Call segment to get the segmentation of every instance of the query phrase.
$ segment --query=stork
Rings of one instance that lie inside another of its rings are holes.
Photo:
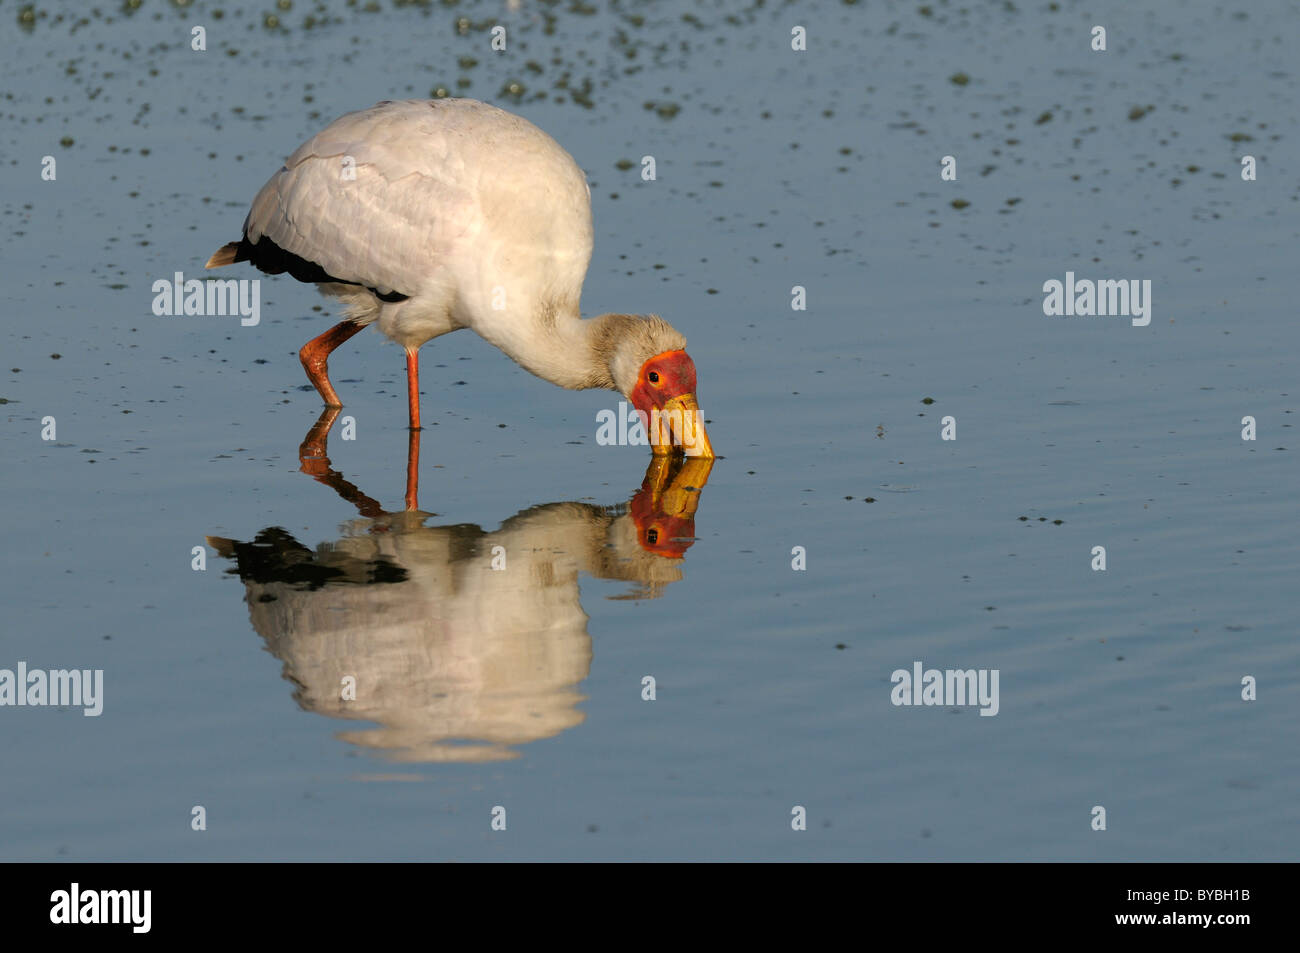
[[[661,317],[614,313],[583,320],[578,306],[593,243],[589,185],[575,161],[555,140],[525,119],[487,104],[466,99],[388,101],[339,117],[298,148],[255,196],[239,241],[224,244],[205,264],[209,269],[246,261],[268,274],[286,273],[341,300],[348,317],[302,347],[299,356],[308,377],[328,407],[343,406],[328,377],[328,357],[341,344],[370,324],[406,350],[410,428],[420,430],[418,350],[425,342],[462,328],[472,329],[531,373],[568,389],[604,388],[619,391],[643,417],[654,453],[714,457],[698,408],[695,365],[685,350],[685,338]]]

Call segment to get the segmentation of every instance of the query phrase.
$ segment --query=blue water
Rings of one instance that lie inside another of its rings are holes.
[[[461,859],[1295,860],[1300,826],[1300,668],[1295,645],[1296,329],[1291,292],[1297,236],[1297,13],[1290,3],[1182,6],[839,3],[731,8],[696,4],[404,6],[176,4],[145,0],[134,13],[41,1],[30,24],[1,2],[0,263],[7,291],[0,348],[0,484],[5,492],[0,667],[103,669],[105,711],[0,706],[0,860]],[[591,179],[597,239],[583,309],[662,313],[688,336],[718,462],[667,498],[645,490],[647,450],[596,444],[596,413],[619,403],[613,392],[566,392],[530,376],[466,331],[424,349],[418,514],[404,514],[408,442],[402,352],[372,332],[352,339],[330,362],[356,440],[329,434],[335,488],[300,471],[299,446],[321,412],[295,352],[338,318],[310,285],[264,276],[259,326],[228,317],[155,317],[152,287],[236,237],[250,199],[288,153],[337,114],[442,87],[519,111],[568,148]],[[1152,320],[1044,316],[1042,285],[1066,275],[1152,281]],[[1000,708],[891,705],[892,672],[924,667],[999,671]],[[689,520],[693,541],[680,560],[645,548],[645,518]],[[279,544],[227,559],[207,539]],[[508,25],[508,51],[492,53],[488,25]],[[358,701],[337,697],[344,674],[358,675]],[[1093,24],[1108,27],[1108,50],[1088,49]],[[639,178],[641,156],[656,156],[657,181]],[[808,50],[790,50],[792,26],[807,27]],[[192,26],[206,26],[208,50],[190,50]],[[939,179],[942,156],[957,158],[957,181]],[[1241,156],[1257,158],[1257,180],[1241,180]],[[495,544],[512,560],[504,574],[490,568]],[[807,311],[791,310],[793,286],[806,288]]]

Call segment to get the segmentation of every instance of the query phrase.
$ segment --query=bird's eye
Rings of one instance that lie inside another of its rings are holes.
[[[658,383],[660,379],[660,375],[655,371],[651,371],[648,375],[648,380],[652,383]]]

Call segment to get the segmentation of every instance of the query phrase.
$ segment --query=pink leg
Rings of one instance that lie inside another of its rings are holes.
[[[416,431],[421,430],[420,419],[419,394],[419,366],[418,349],[408,349],[406,351],[406,357],[408,380],[408,394],[410,429]]]
[[[365,327],[346,320],[308,342],[300,351],[300,360],[310,380],[328,407],[341,407],[342,404],[328,378],[327,365],[328,357],[333,350],[360,331]]]

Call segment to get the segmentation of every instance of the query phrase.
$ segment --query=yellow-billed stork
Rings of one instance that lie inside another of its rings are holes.
[[[589,185],[573,158],[552,138],[525,119],[490,105],[466,99],[388,101],[338,118],[297,149],[254,198],[239,241],[226,244],[208,259],[208,269],[246,260],[268,274],[286,273],[342,300],[349,318],[302,346],[301,363],[328,407],[342,406],[326,372],[329,353],[370,323],[406,350],[410,427],[419,430],[418,348],[428,340],[469,327],[535,375],[569,389],[615,389],[647,417],[649,439],[656,454],[682,448],[688,456],[714,456],[696,402],[696,370],[681,334],[657,315],[606,314],[583,320],[578,306],[593,243]]]

